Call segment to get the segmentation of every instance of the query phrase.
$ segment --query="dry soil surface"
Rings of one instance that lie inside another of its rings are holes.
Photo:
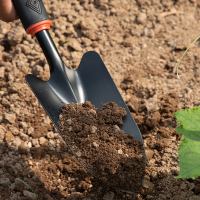
[[[126,193],[119,197],[114,190],[107,191],[102,187],[96,187],[98,182],[91,176],[84,177],[82,168],[78,168],[76,159],[72,156],[47,115],[25,82],[25,75],[31,73],[48,81],[49,73],[49,68],[44,56],[36,40],[25,33],[19,20],[11,23],[0,22],[0,150],[0,199],[6,200],[29,199],[36,199],[32,191],[17,179],[20,178],[28,183],[38,195],[40,200],[73,200],[77,199],[88,200],[102,199],[106,200],[125,199],[196,200],[200,199],[200,178],[184,180],[175,178],[179,171],[177,149],[181,138],[176,132],[177,124],[173,113],[178,110],[198,106],[200,101],[199,89],[200,79],[200,52],[199,40],[195,43],[184,58],[179,70],[180,80],[176,75],[176,66],[182,54],[192,41],[199,36],[200,0],[194,0],[67,0],[63,1],[53,0],[45,0],[44,3],[52,21],[50,32],[61,55],[67,66],[74,68],[78,66],[81,58],[86,51],[93,50],[100,54],[112,77],[138,125],[143,136],[147,160],[142,191],[134,196]]]

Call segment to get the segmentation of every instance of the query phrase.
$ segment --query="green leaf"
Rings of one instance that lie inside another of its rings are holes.
[[[184,138],[181,142],[181,143],[177,152],[178,152],[179,156],[179,164],[180,170],[179,175],[175,178],[193,178],[193,179],[197,178],[200,174],[200,142],[198,141],[191,140],[187,138]]]
[[[182,110],[175,113],[173,114],[176,116],[178,123],[179,121],[181,125],[177,128],[177,132],[185,137],[189,138],[196,141],[200,141],[200,106],[195,108]]]
[[[181,125],[177,128],[177,132],[184,137],[184,138],[179,146],[178,151],[177,151],[179,155],[179,162],[180,172],[178,176],[175,178],[192,178],[194,179],[200,176],[200,106],[195,108],[182,110],[175,113],[173,114],[176,116],[177,120],[180,124]]]

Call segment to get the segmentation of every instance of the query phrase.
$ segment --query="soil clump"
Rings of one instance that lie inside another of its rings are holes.
[[[104,186],[106,185],[114,188],[118,190],[122,189],[134,192],[140,192],[142,188],[142,180],[144,176],[145,168],[143,153],[143,144],[140,140],[135,140],[132,134],[127,135],[124,131],[120,130],[119,125],[123,124],[122,117],[126,116],[126,110],[118,106],[116,103],[112,102],[104,104],[100,111],[97,112],[98,109],[88,101],[79,105],[73,103],[64,105],[62,112],[59,117],[59,129],[70,147],[75,153],[79,160],[94,174],[99,178]]]

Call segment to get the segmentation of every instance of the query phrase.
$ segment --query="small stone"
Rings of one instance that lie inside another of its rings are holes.
[[[11,28],[7,35],[7,39],[9,44],[12,46],[16,46],[16,45],[21,43],[24,33],[25,33],[23,28],[19,26],[15,26],[17,27],[13,27],[12,30]]]
[[[47,138],[49,139],[53,139],[54,137],[54,133],[51,131],[47,133]]]
[[[10,88],[11,92],[16,93],[20,91],[20,90],[23,86],[23,84],[21,83],[13,82],[13,83]]]
[[[145,24],[146,23],[147,17],[145,13],[139,13],[139,15],[137,17],[137,23],[140,24]]]
[[[151,159],[152,159],[153,155],[154,155],[154,151],[150,149],[146,150],[145,151],[147,161]]]
[[[94,1],[97,6],[101,6],[105,4],[108,4],[108,0],[96,0]]]
[[[29,199],[33,200],[37,199],[35,194],[26,190],[23,190],[23,194],[24,196],[29,198]]]
[[[20,122],[20,126],[24,129],[26,129],[28,126],[26,122]]]
[[[55,200],[49,195],[47,194],[44,196],[46,200]]]
[[[119,155],[123,154],[123,152],[121,148],[119,151],[118,149],[118,154],[121,154]]]
[[[96,114],[96,111],[93,109],[91,109],[87,112],[90,114]]]
[[[93,41],[92,44],[93,49],[94,48],[98,47],[98,42],[97,41]]]
[[[32,148],[30,147],[32,147],[32,143],[30,142],[28,142],[28,147]]]
[[[91,133],[94,134],[96,132],[97,128],[98,127],[92,126],[90,130]]]
[[[38,138],[34,139],[32,139],[32,142],[33,146],[37,147],[41,146],[39,144]]]
[[[179,187],[180,190],[185,190],[187,186],[185,183],[181,183],[181,185]]]
[[[145,181],[144,179],[142,184],[144,189],[145,188],[146,189],[146,193],[150,194],[152,192],[154,188],[154,184],[149,181],[145,179]]]
[[[33,162],[31,160],[29,161],[28,162],[28,163],[31,167],[33,164]]]
[[[132,47],[134,43],[134,41],[132,37],[127,37],[129,38],[125,38],[123,43],[124,47]]]
[[[119,126],[115,125],[114,126],[114,130],[116,133],[120,131],[120,130]]]
[[[34,129],[35,128],[32,127],[28,128],[28,132],[27,130],[28,135],[32,134],[34,131]]]
[[[112,15],[116,14],[117,12],[117,10],[115,8],[111,8],[110,13]]]
[[[81,24],[81,29],[84,30],[93,30],[93,31],[98,29],[98,27],[93,19],[88,17],[89,18],[85,18],[85,19],[81,21],[80,26]]]
[[[59,185],[61,183],[61,179],[58,179],[57,182]]]
[[[44,145],[48,144],[48,140],[44,137],[40,137],[39,140],[40,145]]]
[[[15,123],[16,118],[16,114],[14,113],[7,113],[4,115],[6,120],[10,123],[12,124]]]
[[[16,163],[14,167],[14,170],[15,168],[18,172],[22,172],[23,170],[23,168],[21,164],[20,163]]]
[[[43,70],[43,67],[39,66],[41,65],[36,65],[32,68],[32,72],[34,75],[38,75],[42,74]]]
[[[137,99],[130,99],[130,100],[127,104],[128,107],[131,113],[132,112],[137,113],[138,111],[139,106],[138,101]]]
[[[56,144],[54,140],[50,139],[49,141],[49,145],[50,147],[54,147],[55,149],[56,145]]]
[[[67,119],[66,122],[69,126],[70,125],[72,124],[72,120],[71,119]]]
[[[0,78],[4,78],[5,72],[5,67],[0,67]]]
[[[0,126],[0,134],[1,132],[0,137],[0,141],[1,143],[4,139],[6,133],[6,129],[1,125]]]
[[[61,185],[58,185],[57,188],[61,191],[62,191],[66,188]]]
[[[1,105],[8,106],[10,105],[10,102],[6,99],[5,95],[2,99],[1,103],[3,104]]]
[[[82,49],[81,45],[78,41],[77,39],[73,38],[71,40],[70,38],[69,46],[76,51],[82,51]]]
[[[10,129],[11,133],[15,136],[19,135],[19,130],[15,127],[11,127]]]
[[[43,119],[43,123],[47,125],[50,125],[51,121],[51,120],[48,116]]]
[[[100,146],[95,142],[92,143],[93,147],[95,147],[96,148]]]
[[[114,193],[113,192],[109,192],[107,193],[103,196],[103,200],[113,200],[114,196]]]
[[[26,141],[27,141],[29,137],[27,137],[29,136],[21,132],[19,135],[21,139],[21,140]]]
[[[81,39],[84,46],[88,47],[92,45],[92,42],[89,38],[83,37]]]
[[[14,150],[18,150],[18,148],[21,144],[21,142],[20,138],[16,137],[13,139],[11,139],[7,141],[8,145],[8,147]]]
[[[22,143],[18,148],[19,153],[22,154],[27,154],[27,145],[24,143]]]
[[[7,133],[5,135],[5,140],[7,141],[15,138],[13,134],[9,131],[7,131]]]
[[[12,183],[9,188],[9,189],[14,190],[15,188],[15,183]]]
[[[75,154],[79,157],[81,157],[82,154],[81,151],[79,151]]]
[[[12,183],[10,181],[9,178],[1,178],[0,181],[0,186],[7,187]]]

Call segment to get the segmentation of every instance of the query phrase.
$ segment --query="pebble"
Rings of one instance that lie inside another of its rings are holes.
[[[92,143],[93,147],[95,147],[96,148],[100,146],[95,142]]]
[[[10,130],[11,133],[15,136],[19,135],[19,130],[15,127],[11,127]]]
[[[29,135],[34,132],[34,128],[32,127],[28,128],[28,132],[27,130],[28,135]]]
[[[40,137],[39,140],[40,145],[44,145],[48,143],[48,140],[44,137]]]
[[[5,113],[5,115],[4,116],[7,121],[12,124],[15,123],[16,118],[16,114],[14,113]]]
[[[72,124],[72,120],[71,119],[67,119],[66,122],[69,126],[70,125]]]
[[[145,24],[146,23],[147,17],[145,13],[139,13],[139,15],[137,17],[137,23],[140,24]]]
[[[36,147],[37,147],[41,146],[39,145],[39,141],[37,137],[36,139],[32,139],[32,145]]]
[[[78,39],[72,38],[70,40],[69,46],[76,51],[82,51],[82,49],[81,44],[76,40]]]
[[[9,147],[14,150],[18,150],[18,148],[21,144],[22,141],[21,141],[19,137],[15,137],[14,139],[10,139],[8,142],[7,140],[8,146]]]
[[[0,186],[7,187],[12,183],[10,181],[9,178],[1,178],[0,181]]]
[[[9,44],[12,46],[16,46],[16,45],[21,43],[24,33],[25,33],[23,28],[19,26],[15,26],[17,27],[13,27],[12,30],[11,28],[7,35],[7,39]]]
[[[50,147],[54,147],[55,149],[56,145],[56,142],[54,140],[50,139],[49,141],[49,145]]]
[[[123,152],[121,148],[119,151],[118,149],[118,154],[121,154],[119,155],[123,154]]]
[[[120,130],[119,126],[115,125],[114,126],[114,130],[115,132],[119,132]]]
[[[26,141],[27,141],[29,137],[27,137],[29,136],[21,132],[19,135],[21,139],[21,140]]]
[[[92,125],[90,132],[93,134],[97,131],[97,127],[93,126]]]
[[[47,133],[47,138],[49,139],[53,139],[54,137],[54,133],[51,131]]]
[[[114,196],[114,193],[113,192],[109,192],[107,193],[103,196],[103,200],[113,200]]]
[[[30,199],[34,200],[37,199],[35,194],[26,190],[23,190],[23,194],[24,196],[29,198]]]
[[[26,129],[28,126],[26,122],[20,122],[20,126],[24,129]]]
[[[81,151],[79,151],[75,154],[79,157],[81,157],[82,154]]]
[[[4,78],[5,72],[5,67],[0,67],[0,78]]]
[[[154,151],[150,149],[146,150],[148,149],[145,150],[146,158],[148,160],[152,159],[153,155],[154,155]]]
[[[28,142],[28,147],[32,148],[30,147],[32,147],[32,143],[30,142]]]

